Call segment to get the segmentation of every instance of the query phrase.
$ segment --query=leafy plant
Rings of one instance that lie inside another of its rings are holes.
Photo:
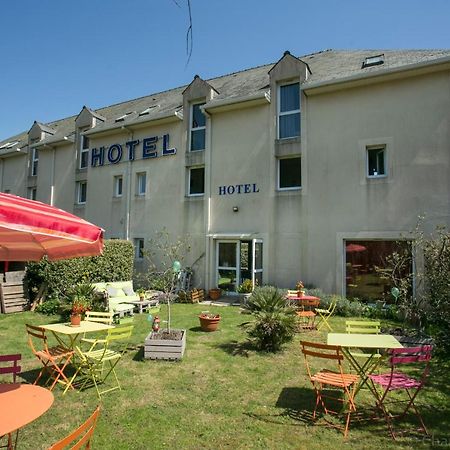
[[[89,300],[83,297],[74,297],[74,298],[71,304],[71,314],[75,315],[78,314],[82,314],[91,309],[91,304]]]
[[[61,305],[60,301],[56,299],[48,299],[41,304],[36,307],[35,311],[42,314],[49,315],[54,315],[58,313],[60,309]]]
[[[252,280],[248,279],[244,279],[242,283],[239,285],[237,290],[238,292],[243,294],[246,293],[252,293],[253,289],[253,285]]]
[[[255,320],[248,332],[249,336],[253,339],[257,348],[264,351],[273,352],[279,351],[282,347],[282,345],[292,340],[295,332],[296,320],[293,309],[288,307],[283,292],[272,286],[256,287],[252,295],[249,300],[247,307],[251,313],[255,316]]]

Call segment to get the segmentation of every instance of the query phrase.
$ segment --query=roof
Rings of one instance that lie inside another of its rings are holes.
[[[374,49],[372,50],[327,50],[299,57],[303,61],[309,66],[311,73],[303,87],[327,82],[336,83],[350,77],[364,77],[370,74],[376,75],[397,68],[408,68],[416,64],[437,61],[441,58],[450,58],[450,50],[392,50]],[[156,120],[160,118],[173,116],[182,109],[183,100],[182,93],[187,85],[153,94],[90,111],[104,122],[96,125],[95,130],[100,131],[138,121]],[[269,89],[269,71],[275,64],[268,64],[206,80],[219,94],[214,97],[214,101],[225,99],[237,99],[241,97],[247,97]],[[41,141],[40,144],[58,142],[69,136],[69,140],[75,129],[75,122],[77,115],[43,125],[50,129],[54,134]],[[25,132],[16,136],[0,141],[0,147],[7,142],[20,141],[16,145],[5,150],[0,148],[0,156],[5,153],[12,153],[27,144],[27,133]],[[366,57],[384,54],[384,63],[370,67],[361,67]],[[117,121],[122,115],[127,115],[122,120]]]

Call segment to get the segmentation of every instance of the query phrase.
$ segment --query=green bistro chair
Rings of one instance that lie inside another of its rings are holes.
[[[329,322],[330,317],[331,318],[335,311],[337,303],[337,301],[336,297],[333,297],[331,302],[328,308],[315,308],[315,312],[319,317],[319,322],[317,326],[318,331],[325,327],[330,331],[332,331],[332,328]]]
[[[106,338],[94,342],[87,351],[83,351],[80,347],[76,347],[79,364],[75,373],[70,381],[72,385],[78,376],[85,379],[81,382],[80,389],[84,389],[90,382],[94,385],[96,389],[99,400],[103,394],[118,389],[122,389],[115,369],[118,363],[126,351],[133,330],[133,326],[127,326],[125,327],[118,327],[108,330]],[[106,381],[111,374],[116,382],[111,386],[101,390],[101,385],[104,385]]]

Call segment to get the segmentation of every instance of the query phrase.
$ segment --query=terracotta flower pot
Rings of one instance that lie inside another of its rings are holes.
[[[211,332],[216,331],[221,318],[220,315],[201,314],[199,315],[200,325],[202,330],[207,332]]]
[[[221,295],[221,289],[217,288],[213,288],[209,290],[209,293],[208,293],[211,300],[217,300]]]
[[[71,326],[80,326],[81,320],[81,314],[71,314],[70,318],[71,322]]]

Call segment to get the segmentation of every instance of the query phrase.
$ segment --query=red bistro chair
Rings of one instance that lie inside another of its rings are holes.
[[[409,410],[413,410],[421,425],[420,430],[428,435],[428,432],[414,400],[424,385],[429,373],[429,368],[432,352],[432,345],[423,345],[423,346],[389,349],[389,359],[390,371],[386,373],[378,375],[370,375],[369,377],[377,389],[377,405],[383,414],[386,420],[391,434],[394,440],[396,438],[393,426],[393,421],[403,419]],[[406,404],[405,408],[398,414],[392,415],[387,408],[387,404],[402,403]],[[406,392],[406,397],[394,400],[386,400],[393,397],[392,393],[396,391],[402,391]],[[398,370],[399,366],[409,367],[408,374]]]

